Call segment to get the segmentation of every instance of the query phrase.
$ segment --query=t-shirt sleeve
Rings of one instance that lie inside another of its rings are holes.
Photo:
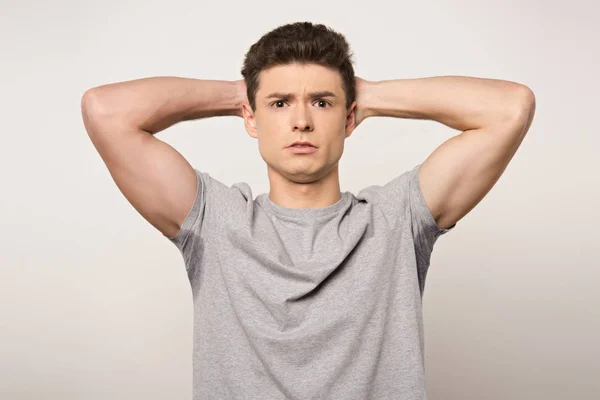
[[[410,209],[412,230],[415,246],[415,250],[418,256],[422,257],[426,264],[429,265],[432,252],[435,243],[440,236],[455,228],[456,224],[448,228],[440,228],[435,221],[431,212],[426,203],[421,190],[418,173],[421,163],[411,170],[407,172],[408,192],[408,204]]]
[[[416,255],[417,254],[419,266],[427,268],[429,266],[431,254],[436,240],[442,235],[455,228],[456,224],[449,228],[439,228],[436,222],[424,199],[421,189],[418,174],[419,169],[422,164],[418,164],[413,168],[405,172],[382,186],[378,193],[378,200],[385,205],[385,209],[392,218],[402,218],[409,220],[411,229],[414,245]]]
[[[204,232],[204,223],[207,205],[207,201],[208,183],[210,179],[206,173],[203,173],[195,169],[197,181],[197,186],[195,198],[193,204],[183,222],[178,233],[175,237],[167,237],[181,252],[185,261],[186,269],[195,264],[192,258],[200,256],[203,252]]]

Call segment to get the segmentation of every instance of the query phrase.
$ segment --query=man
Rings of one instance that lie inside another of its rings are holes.
[[[246,54],[241,80],[232,82],[158,77],[111,84],[88,90],[81,101],[86,130],[122,193],[148,222],[170,239],[182,253],[194,298],[194,399],[426,399],[421,301],[432,249],[437,238],[450,230],[487,194],[506,168],[524,138],[534,116],[535,98],[527,86],[507,81],[452,76],[372,82],[355,77],[348,44],[343,36],[324,26],[306,22],[284,25],[264,35]],[[346,139],[365,118],[373,116],[431,119],[463,132],[440,145],[425,161],[382,186],[369,186],[356,195],[340,191],[338,167]],[[177,151],[152,135],[180,121],[227,115],[241,116],[247,133],[258,140],[260,155],[266,163],[271,190],[254,198],[246,182],[227,186],[205,172],[193,168]]]

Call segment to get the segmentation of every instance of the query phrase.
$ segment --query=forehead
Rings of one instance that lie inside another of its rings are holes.
[[[259,87],[257,91],[257,96],[266,96],[272,92],[276,92],[301,93],[311,91],[323,91],[327,90],[339,95],[343,95],[342,80],[340,73],[333,69],[319,65],[313,64],[295,64],[280,65],[272,67],[262,71],[259,76]]]

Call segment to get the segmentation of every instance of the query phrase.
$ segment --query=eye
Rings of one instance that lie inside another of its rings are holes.
[[[318,100],[318,104],[324,103],[324,106],[322,107],[318,107],[321,108],[326,108],[328,104],[329,106],[330,104],[330,103],[324,100]]]
[[[277,100],[279,101],[276,101],[272,103],[271,102],[271,106],[278,104],[282,103],[281,104],[281,107],[276,106],[275,108],[282,108],[284,103],[286,102],[282,100]]]

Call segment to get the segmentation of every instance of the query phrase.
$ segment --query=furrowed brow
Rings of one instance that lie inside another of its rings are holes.
[[[272,98],[285,99],[294,99],[295,95],[292,93],[288,93],[274,92],[265,97],[268,99]],[[312,98],[337,97],[336,96],[333,92],[329,91],[320,91],[318,92],[313,92],[308,94],[309,97]]]

